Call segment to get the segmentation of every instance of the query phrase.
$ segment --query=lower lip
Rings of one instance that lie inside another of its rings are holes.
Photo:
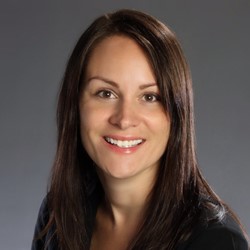
[[[117,145],[112,144],[108,143],[104,138],[105,145],[109,147],[108,148],[117,153],[124,154],[130,154],[135,152],[143,145],[144,141],[141,143],[135,146],[130,147],[126,148],[122,148],[117,146]]]

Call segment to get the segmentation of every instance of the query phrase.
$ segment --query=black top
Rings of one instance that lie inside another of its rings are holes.
[[[176,250],[249,250],[247,242],[238,224],[227,214],[221,222],[214,222],[207,225],[202,224],[198,224],[194,229],[192,234],[188,240],[178,246]],[[53,233],[56,228],[51,228],[47,234],[43,239],[35,240],[35,236],[42,230],[48,221],[49,215],[47,204],[47,199],[45,198],[41,206],[35,228],[35,235],[32,244],[32,250],[40,250],[44,249],[45,244],[48,243],[48,250],[54,250],[58,249],[58,244],[55,236],[50,242],[49,240]],[[92,232],[93,227],[96,213],[98,205],[97,197],[95,196],[89,209],[89,214],[88,231]]]

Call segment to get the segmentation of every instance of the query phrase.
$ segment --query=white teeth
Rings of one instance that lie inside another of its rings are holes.
[[[114,145],[118,145],[116,146],[123,148],[127,148],[135,146],[141,143],[142,143],[143,140],[142,139],[132,140],[127,140],[121,141],[123,140],[117,140],[107,137],[105,137],[105,140],[110,143]]]

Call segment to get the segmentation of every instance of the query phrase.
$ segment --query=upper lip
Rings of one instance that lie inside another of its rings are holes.
[[[112,135],[107,135],[103,137],[106,138],[111,138],[115,140],[125,141],[136,140],[141,140],[145,141],[145,139],[141,137],[137,136],[128,136]]]

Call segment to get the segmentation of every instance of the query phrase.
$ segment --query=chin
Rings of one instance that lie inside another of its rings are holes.
[[[128,169],[127,166],[125,169],[121,167],[118,168],[120,169],[114,168],[105,168],[99,167],[99,169],[98,173],[102,176],[112,178],[119,180],[132,178],[132,177],[137,175],[137,171],[132,169]]]

